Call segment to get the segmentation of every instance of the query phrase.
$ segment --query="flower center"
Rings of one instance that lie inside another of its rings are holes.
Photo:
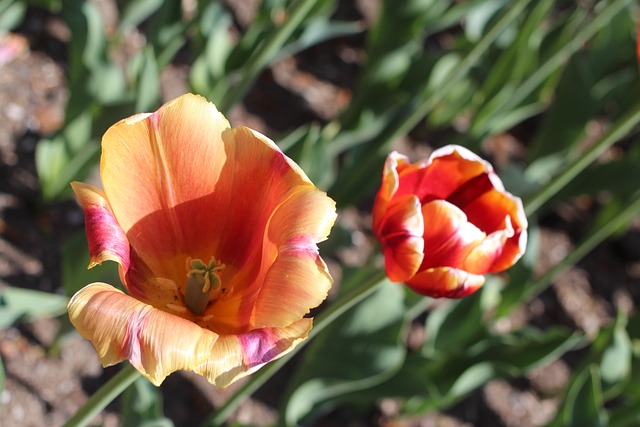
[[[212,257],[207,265],[202,260],[189,258],[187,261],[187,279],[185,293],[185,303],[187,308],[195,315],[202,315],[210,300],[215,300],[219,298],[221,294],[225,293],[227,290],[222,284],[221,280],[217,272],[222,271],[226,266],[219,261],[215,257]]]

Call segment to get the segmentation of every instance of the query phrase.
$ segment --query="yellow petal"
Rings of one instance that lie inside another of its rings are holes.
[[[195,372],[204,376],[213,384],[221,387],[225,387],[237,380],[254,372],[268,362],[277,359],[293,350],[299,343],[306,339],[312,326],[312,319],[304,318],[284,328],[263,328],[237,335],[221,336],[215,344],[213,348],[209,359],[194,369]]]
[[[199,365],[211,356],[211,350],[218,339],[218,335],[189,321],[152,307],[139,301],[104,283],[94,283],[82,289],[73,296],[68,305],[70,320],[82,336],[92,342],[104,367],[128,359],[138,371],[156,385],[160,384],[168,374],[181,369],[190,370]]]

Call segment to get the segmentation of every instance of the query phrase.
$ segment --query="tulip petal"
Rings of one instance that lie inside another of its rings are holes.
[[[420,294],[436,298],[442,297],[451,298],[461,298],[471,294],[483,285],[485,280],[484,276],[472,274],[462,270],[448,267],[439,267],[425,270],[418,273],[413,278],[406,282],[409,287]]]
[[[218,242],[214,253],[226,266],[221,279],[234,290],[221,304],[213,304],[206,310],[206,316],[212,316],[211,326],[222,334],[238,333],[259,325],[282,326],[300,318],[325,298],[330,279],[323,262],[318,258],[316,243],[325,239],[335,219],[335,204],[326,194],[316,189],[303,172],[267,138],[247,128],[239,127],[224,131],[223,138],[229,159],[216,187],[214,209],[221,212],[217,230],[211,233]],[[282,297],[281,292],[299,301],[289,307],[279,304],[279,319],[275,324],[267,319],[271,310],[267,309],[273,299]],[[298,273],[281,270],[285,266],[299,265],[302,271]],[[261,301],[261,307],[254,310],[257,301]],[[291,260],[291,256],[301,258]]]
[[[510,227],[509,229],[497,231],[491,234],[478,245],[470,251],[463,263],[462,268],[466,271],[476,274],[484,274],[490,271],[498,258],[502,255],[504,247],[509,235],[513,235],[513,231]]]
[[[378,228],[373,230],[381,243],[385,261],[385,268],[390,279],[395,282],[401,282],[407,280],[415,274],[423,261],[424,241],[423,237],[424,229],[424,223],[420,203],[416,196],[408,194],[393,199],[387,206],[383,221],[378,221]]]
[[[202,223],[212,220],[210,212],[201,210],[202,205],[186,203],[205,197],[213,192],[226,157],[220,135],[229,125],[225,118],[209,103],[201,97],[188,94],[168,103],[152,114],[142,114],[120,121],[107,130],[102,141],[101,176],[104,189],[117,221],[125,232],[129,241],[149,267],[157,274],[176,280],[175,273],[170,270],[176,267],[167,261],[175,257],[176,252],[186,253],[190,243],[184,227],[199,227]],[[184,256],[177,263],[183,271]]]
[[[463,208],[470,220],[488,234],[503,230],[507,233],[501,253],[487,271],[494,272],[499,272],[511,267],[522,255],[526,249],[527,234],[526,230],[528,225],[526,216],[520,199],[506,192],[500,191],[501,183],[498,187],[481,195]],[[497,180],[496,176],[493,181]]]
[[[201,364],[211,356],[211,350],[218,339],[218,335],[191,322],[147,305],[104,283],[94,283],[82,289],[73,296],[68,305],[70,320],[82,336],[92,342],[103,366],[110,366],[126,359],[144,376],[157,386],[172,372],[183,369],[190,370]]]
[[[220,221],[219,246],[220,256],[233,261],[241,268],[254,266],[256,257],[262,252],[265,232],[275,209],[294,193],[293,189],[298,186],[314,188],[302,170],[281,151],[274,143],[264,136],[246,127],[236,127],[223,132],[224,147],[229,158],[217,185],[215,209],[225,221]],[[323,219],[314,229],[313,233],[321,234],[323,240],[332,221]],[[275,257],[275,252],[270,255]]]
[[[176,301],[179,297],[179,291],[175,284],[169,285],[157,282],[157,278],[152,275],[148,267],[139,257],[136,251],[131,249],[127,238],[117,222],[102,190],[80,182],[73,182],[72,187],[85,213],[85,225],[90,255],[89,269],[106,261],[115,261],[120,265],[119,269],[120,277],[126,288],[132,296],[156,307],[164,307],[167,301]]]
[[[130,256],[130,246],[125,234],[117,222],[102,190],[87,184],[74,181],[71,186],[84,211],[85,217],[85,226],[90,255],[90,262],[89,269],[108,260],[114,261],[121,265],[125,270],[129,268]]]
[[[195,372],[204,376],[213,384],[220,387],[225,387],[235,381],[254,372],[270,361],[277,359],[293,350],[299,343],[306,339],[311,328],[313,320],[309,318],[304,318],[286,327],[280,328],[265,328],[253,330],[239,335],[222,335],[215,344],[208,360],[195,368]]]
[[[406,168],[400,174],[400,184],[396,196],[407,194],[417,194],[422,204],[435,199],[446,199],[468,181],[488,171],[493,171],[491,165],[470,151],[460,146],[446,146],[434,151],[428,160],[426,164],[416,164]]]
[[[325,240],[336,217],[335,204],[326,194],[310,186],[298,186],[286,200],[275,211],[270,221],[266,238],[278,247],[278,256],[270,267],[257,297],[251,327],[280,327],[288,325],[301,318],[324,300],[333,281],[323,260],[319,255],[316,243]]]
[[[399,173],[410,165],[407,157],[394,151],[387,156],[384,166],[381,186],[377,194],[373,210],[373,226],[374,230],[379,228],[385,214],[387,208],[387,204],[393,197],[399,187]]]
[[[422,209],[425,225],[424,229],[425,253],[424,261],[420,267],[420,271],[436,267],[446,267],[461,268],[469,253],[485,239],[486,235],[473,224],[467,221],[467,217],[463,211],[449,202],[442,200],[434,200],[423,205]],[[486,272],[476,272],[482,274]]]

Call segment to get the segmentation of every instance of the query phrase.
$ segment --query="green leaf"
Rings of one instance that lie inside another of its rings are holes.
[[[482,317],[481,298],[482,290],[461,300],[449,301],[446,306],[442,306],[435,310],[428,316],[426,324],[426,340],[423,347],[425,354],[450,354],[462,351],[487,336],[488,331]]]
[[[25,2],[12,0],[0,0],[0,32],[3,32],[12,30],[22,22],[24,18],[27,6]]]
[[[145,20],[147,19],[161,7],[163,0],[134,0],[126,2],[119,25],[122,31],[128,28],[136,27]]]
[[[465,35],[472,42],[477,43],[485,32],[493,17],[504,8],[506,1],[504,0],[488,0],[470,10],[467,16],[465,28]],[[507,33],[508,37],[504,35],[500,37],[510,38],[514,36],[512,30]],[[502,41],[503,45],[506,41]]]
[[[579,142],[586,131],[586,124],[599,107],[598,100],[594,99],[591,90],[594,84],[594,77],[589,65],[582,55],[575,55],[564,70],[556,91],[553,104],[543,117],[541,126],[535,137],[529,154],[531,159],[535,159],[548,156],[554,153],[562,153],[569,149]]]
[[[160,101],[161,96],[160,89],[160,70],[153,51],[152,47],[147,47],[144,51],[144,59],[141,72],[139,78],[137,90],[137,98],[135,106],[136,111],[150,111],[156,108]]]
[[[52,200],[70,192],[69,182],[75,180],[81,180],[86,177],[98,160],[101,146],[91,139],[93,114],[89,108],[81,113],[70,119],[60,133],[51,138],[40,140],[36,147],[35,157],[36,167],[42,190],[43,198],[47,200]]]
[[[274,59],[274,62],[281,58],[294,55],[299,52],[315,45],[334,38],[343,37],[361,33],[364,29],[361,23],[357,22],[345,22],[328,20],[324,19],[314,19],[308,23],[297,37],[293,38],[291,42],[283,46],[281,50]]]
[[[292,157],[305,172],[314,184],[320,188],[325,188],[332,184],[335,179],[337,168],[336,159],[329,148],[330,141],[325,138],[318,126],[313,125],[306,128],[307,132],[304,134],[298,134],[299,139],[295,144],[287,149],[287,154]]]
[[[556,360],[566,352],[585,344],[585,338],[577,333],[571,333],[563,328],[555,327],[543,331],[530,327],[526,327],[509,335],[496,337],[495,341],[483,351],[479,358],[490,360],[509,370],[515,376],[528,372],[538,367]]]
[[[86,2],[81,5],[82,10],[82,14],[85,21],[78,21],[79,25],[83,26],[82,33],[86,36],[82,41],[84,44],[82,52],[82,62],[89,70],[96,71],[106,64],[106,59],[107,39],[105,31],[105,25],[101,14],[96,5]],[[75,34],[76,27],[72,26],[70,29]]]
[[[603,164],[597,164],[593,165],[572,180],[551,200],[556,202],[561,200],[568,201],[575,197],[582,195],[586,195],[597,196],[600,192],[605,192],[617,194],[630,194],[638,189],[637,182],[640,182],[640,161],[626,157]]]
[[[90,259],[85,232],[78,232],[71,236],[63,243],[61,248],[62,256],[61,262],[62,278],[62,284],[68,296],[71,296],[86,285],[95,282],[105,282],[117,287],[120,282],[117,264],[114,262],[107,262],[88,270]]]
[[[51,293],[8,286],[0,288],[0,328],[6,328],[19,321],[42,317],[49,317],[62,315],[66,310],[68,298],[64,296]]]
[[[174,423],[163,415],[162,395],[161,389],[154,386],[147,380],[143,378],[138,378],[134,383],[125,390],[122,397],[122,407],[121,411],[123,418],[122,423],[123,427],[173,427]]]
[[[96,163],[100,153],[100,146],[90,140],[83,149],[71,151],[69,143],[61,134],[53,138],[41,140],[37,145],[35,154],[36,166],[42,189],[44,200],[53,200],[70,191],[69,183],[74,180],[82,180]]]
[[[297,369],[284,408],[283,415],[287,425],[293,425],[316,410],[348,393],[368,388],[383,381],[402,365],[406,350],[400,339],[400,334],[405,325],[404,291],[400,285],[390,284],[381,288],[321,333],[308,347],[303,359]]]
[[[618,383],[628,379],[631,373],[632,354],[631,341],[629,335],[626,330],[627,321],[625,316],[622,311],[619,311],[609,346],[604,351],[600,365],[600,372],[603,381],[610,384]]]
[[[226,70],[227,60],[234,44],[230,34],[229,30],[233,23],[231,15],[218,3],[213,3],[207,7],[201,21],[201,26],[205,26],[210,27],[204,31],[207,36],[206,49],[204,53],[207,67],[214,81],[223,78]]]
[[[584,426],[603,427],[608,425],[608,417],[604,407],[599,373],[597,367],[593,365],[590,365],[580,373],[568,391],[564,407],[562,413],[563,417],[563,421],[562,425],[580,427]]]
[[[386,381],[368,389],[351,393],[344,399],[353,402],[366,402],[385,397],[401,398],[403,402],[403,413],[418,414],[433,410],[443,410],[465,398],[469,393],[493,379],[502,378],[518,378],[545,363],[555,360],[568,351],[584,343],[584,338],[565,330],[557,328],[546,331],[540,331],[529,327],[513,334],[488,336],[474,343],[472,348],[454,350],[436,355],[421,353],[409,353],[401,369]]]

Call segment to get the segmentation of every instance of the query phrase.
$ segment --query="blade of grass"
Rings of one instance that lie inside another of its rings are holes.
[[[605,150],[625,136],[640,122],[640,103],[637,103],[627,114],[608,130],[602,138],[594,144],[584,153],[579,156],[558,175],[536,193],[525,201],[525,212],[529,217],[539,210],[542,205],[557,193],[574,178],[602,154]]]
[[[128,363],[122,369],[95,393],[90,398],[77,413],[66,422],[62,427],[80,427],[85,426],[103,409],[114,399],[119,395],[140,376],[139,372]]]
[[[546,273],[526,287],[526,291],[522,301],[529,301],[539,294],[558,276],[579,261],[598,245],[617,231],[640,213],[640,195],[636,195],[615,217],[601,227],[597,227],[585,238],[580,243],[570,254]]]
[[[442,85],[413,110],[414,111],[398,124],[390,129],[384,137],[385,141],[391,141],[407,133],[414,127],[438,104],[443,101],[449,92],[462,78],[466,76],[470,69],[475,66],[482,56],[502,33],[508,27],[517,19],[531,0],[520,0],[513,3],[511,7],[482,38],[456,68],[446,82]]]
[[[237,84],[232,87],[226,94],[219,107],[224,112],[228,112],[233,105],[243,96],[259,75],[269,64],[287,40],[319,0],[299,0],[292,8],[285,22],[275,31],[271,35],[260,49],[258,49],[255,55],[249,59],[245,67],[243,67],[242,72]]]
[[[576,52],[591,38],[600,30],[604,27],[609,24],[613,16],[618,13],[625,7],[631,4],[634,0],[618,0],[610,3],[601,11],[599,12],[591,22],[583,27],[572,37],[552,56],[544,63],[526,80],[513,92],[505,102],[497,106],[494,110],[478,116],[474,122],[476,126],[472,126],[470,132],[475,135],[494,131],[487,126],[493,122],[492,118],[498,117],[504,112],[514,108],[520,103],[545,81],[551,74],[557,70]]]
[[[372,170],[377,170],[383,159],[380,150],[391,142],[406,134],[414,127],[435,107],[446,98],[447,94],[461,79],[465,77],[471,68],[476,65],[483,55],[495,41],[520,15],[531,0],[520,0],[513,3],[510,8],[490,29],[459,64],[446,81],[431,94],[423,99],[408,103],[401,113],[392,118],[378,136],[367,142],[371,146],[364,157],[358,161],[358,166],[350,170],[343,175],[346,179],[337,181],[329,192],[339,205],[350,199],[349,195],[358,193],[370,180]],[[354,147],[345,145],[345,149]]]

